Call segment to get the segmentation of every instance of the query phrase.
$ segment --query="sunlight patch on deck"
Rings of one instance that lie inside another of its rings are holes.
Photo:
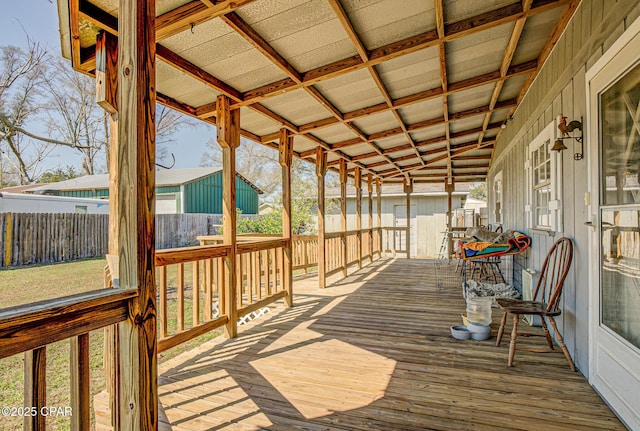
[[[333,300],[328,304],[318,311],[311,316],[314,317],[318,317],[323,315],[327,313],[337,306],[338,305],[349,296],[344,295],[336,298]]]
[[[292,330],[287,332],[258,353],[261,355],[271,352],[293,348],[297,345],[302,345],[307,344],[311,341],[323,337],[321,333],[308,329],[317,320],[309,320],[311,321],[304,322],[298,325]]]
[[[175,381],[166,378],[159,386],[160,396],[165,420],[176,429],[195,430],[208,430],[234,426],[239,429],[244,422],[256,429],[273,425],[269,419],[235,379],[224,370],[220,370],[205,374],[197,374]]]
[[[293,406],[307,419],[329,415],[335,412],[345,411],[363,407],[383,397],[395,369],[396,361],[338,340],[333,339],[320,342],[312,342],[306,345],[250,362],[253,367]]]

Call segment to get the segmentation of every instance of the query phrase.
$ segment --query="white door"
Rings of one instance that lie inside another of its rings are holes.
[[[589,103],[587,120],[589,141],[590,208],[592,229],[590,239],[590,309],[590,382],[631,429],[640,429],[640,166],[640,19],[630,28],[634,33],[626,32],[587,74]]]
[[[416,205],[410,205],[410,255],[414,257],[417,255],[417,244],[416,213]],[[394,208],[395,227],[407,227],[407,222],[406,205],[396,205]],[[395,234],[395,242],[397,250],[406,250],[406,232],[396,231]]]
[[[175,194],[157,194],[156,197],[156,214],[174,214],[178,212],[177,205],[177,199]]]

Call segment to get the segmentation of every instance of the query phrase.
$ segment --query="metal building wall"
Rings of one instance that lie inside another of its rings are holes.
[[[222,172],[216,172],[214,174],[184,185],[184,193],[185,213],[197,213],[222,214],[222,203],[223,197],[222,186]],[[243,214],[258,214],[258,195],[255,189],[250,186],[239,178],[236,178],[236,193],[237,207],[241,210]]]

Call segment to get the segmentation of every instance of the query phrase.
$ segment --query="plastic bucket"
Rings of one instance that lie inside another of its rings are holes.
[[[492,321],[491,314],[491,309],[493,298],[491,297],[476,297],[472,298],[468,298],[466,310],[467,318],[469,322],[479,325],[490,325]]]

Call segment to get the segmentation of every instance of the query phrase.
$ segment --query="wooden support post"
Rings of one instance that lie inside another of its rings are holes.
[[[325,176],[327,168],[327,157],[326,152],[320,147],[316,147],[316,169],[318,196],[317,200],[318,210],[318,266],[319,288],[326,288],[326,260],[325,237]]]
[[[37,414],[33,416],[25,416],[23,430],[30,431],[45,430],[46,422],[46,416],[39,414],[42,408],[47,406],[46,399],[46,346],[44,346],[24,353],[24,406],[36,408]]]
[[[346,234],[347,228],[347,200],[346,196],[347,182],[347,161],[341,158],[339,167],[340,171],[340,193],[341,229],[341,243],[342,265],[342,273],[343,277],[347,277],[347,259],[348,259]]]
[[[120,429],[133,430],[152,430],[158,428],[157,343],[155,257],[155,114],[156,109],[155,78],[155,0],[119,0],[118,76],[118,160],[117,167],[118,197],[118,246],[120,287],[127,289],[137,289],[139,295],[130,301],[129,319],[119,324],[120,354],[119,388]]]
[[[407,219],[406,242],[406,253],[407,259],[410,259],[411,239],[410,230],[410,222],[411,218],[410,207],[410,196],[413,190],[413,179],[406,179],[404,186],[404,190],[406,194],[406,213]]]
[[[372,174],[368,172],[367,180],[368,202],[368,229],[369,227],[368,236],[368,250],[370,262],[374,261],[373,260],[373,194],[373,181]]]
[[[379,256],[381,256],[382,248],[382,236],[381,213],[382,199],[381,192],[382,180],[377,178],[376,184],[377,206],[377,226],[379,230],[378,233],[378,237],[379,245],[378,243],[379,251]]]
[[[282,202],[283,206],[282,211],[283,233],[283,238],[288,240],[284,247],[284,261],[283,276],[284,288],[287,293],[285,300],[286,306],[291,307],[293,303],[292,239],[291,188],[291,169],[293,145],[293,138],[287,128],[280,129],[279,144],[279,162],[282,167]]]
[[[357,242],[357,251],[358,257],[357,256],[358,269],[362,268],[362,231],[361,233],[362,225],[362,179],[360,167],[356,167],[354,173],[354,183],[356,191],[356,220]]]
[[[449,178],[445,180],[444,187],[447,194],[447,201],[448,205],[447,216],[447,231],[451,233],[452,225],[452,193],[455,189],[455,178]],[[448,259],[451,259],[452,254],[453,250],[453,237],[449,233],[447,241],[447,253]]]
[[[119,238],[119,209],[118,198],[119,194],[118,167],[118,117],[117,113],[118,93],[118,41],[116,37],[102,30],[97,36],[96,45],[96,102],[109,113],[109,144],[107,148],[107,165],[109,173],[109,225],[108,254],[117,259]],[[108,395],[111,415],[111,426],[117,430],[119,426],[119,417],[118,384],[117,377],[119,373],[119,335],[118,324],[104,328],[104,342],[103,365],[105,372],[105,384]],[[114,288],[119,287],[119,274],[114,272],[115,268],[110,268],[111,282]],[[74,414],[73,429],[82,429],[82,426],[75,426],[76,415]]]
[[[217,97],[217,142],[222,147],[223,163],[223,240],[225,245],[231,246],[231,251],[225,259],[224,271],[225,289],[225,308],[228,314],[229,321],[225,326],[225,336],[229,338],[237,337],[237,323],[238,317],[237,302],[236,243],[236,180],[235,151],[240,143],[240,109],[230,110],[230,99],[223,94]]]

